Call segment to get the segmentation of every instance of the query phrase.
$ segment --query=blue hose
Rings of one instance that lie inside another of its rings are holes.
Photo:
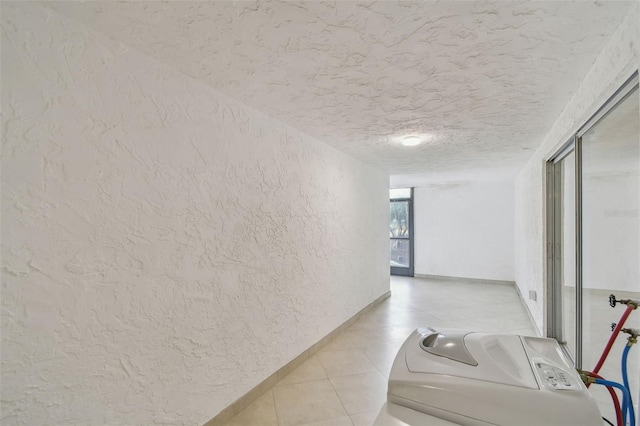
[[[629,393],[629,397],[626,404],[626,408],[628,411],[631,425],[635,425],[635,414],[631,395],[630,390],[631,390],[628,378],[628,373],[627,364],[628,354],[630,350],[631,346],[626,344],[622,354],[622,375],[623,383]],[[623,404],[622,410],[625,410],[625,405]]]
[[[630,393],[628,389],[624,386],[616,382],[600,379],[595,379],[595,383],[606,386],[611,386],[620,389],[623,395],[623,402],[622,406],[624,407],[628,407],[628,403],[630,399]],[[626,425],[627,412],[623,407],[622,411],[623,420],[623,424]],[[631,418],[632,422],[631,425],[635,425],[635,418]]]

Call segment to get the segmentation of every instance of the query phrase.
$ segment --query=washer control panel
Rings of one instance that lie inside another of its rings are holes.
[[[546,387],[558,390],[579,390],[580,388],[574,381],[568,372],[560,368],[538,361],[534,363],[538,374],[542,382]]]

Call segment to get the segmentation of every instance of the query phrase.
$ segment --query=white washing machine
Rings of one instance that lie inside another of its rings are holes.
[[[497,334],[450,330],[438,330],[426,327],[415,330],[403,344],[396,357],[391,370],[388,385],[387,403],[381,410],[374,424],[379,426],[424,425],[486,425],[521,426],[559,425],[602,426],[603,421],[596,403],[556,341],[552,339],[504,334]]]

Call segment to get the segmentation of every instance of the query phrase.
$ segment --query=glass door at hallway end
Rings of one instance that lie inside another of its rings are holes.
[[[413,257],[413,223],[412,188],[390,189],[390,221],[389,225],[390,241],[390,269],[391,275],[414,276]]]

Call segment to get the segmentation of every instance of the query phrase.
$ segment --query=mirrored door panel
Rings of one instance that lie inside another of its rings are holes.
[[[611,334],[611,324],[617,322],[624,311],[624,307],[611,308],[608,304],[608,297],[612,292],[619,298],[640,299],[640,151],[639,98],[637,88],[581,137],[582,167],[582,294],[583,308],[582,321],[583,351],[582,364],[585,369],[593,369],[607,340]],[[628,335],[620,335],[599,374],[610,380],[621,382],[621,357]],[[638,348],[634,345],[628,365],[632,389],[637,390],[640,371]],[[626,322],[625,327],[640,328],[640,311],[635,310]],[[607,399],[607,392],[598,392],[599,399]]]

